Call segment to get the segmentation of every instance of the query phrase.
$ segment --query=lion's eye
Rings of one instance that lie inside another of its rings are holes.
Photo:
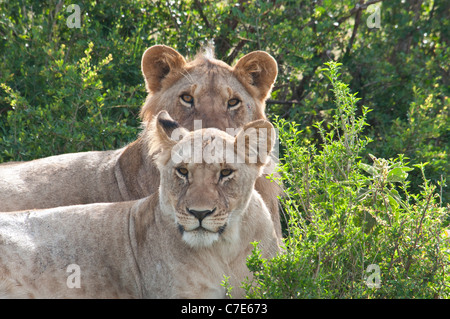
[[[176,169],[179,174],[183,176],[187,177],[188,173],[188,170],[187,169],[183,167],[180,167]]]
[[[239,99],[235,98],[231,99],[228,102],[228,108],[231,109],[237,107],[240,103],[241,101]]]
[[[233,170],[229,169],[224,169],[222,170],[221,170],[220,174],[220,178],[226,177],[231,175],[233,172]]]
[[[187,94],[182,94],[180,97],[181,101],[185,103],[186,104],[188,104],[188,106],[192,106],[194,103],[194,99],[191,95]]]

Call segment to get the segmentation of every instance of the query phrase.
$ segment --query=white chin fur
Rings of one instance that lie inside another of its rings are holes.
[[[207,247],[211,246],[211,245],[219,239],[219,235],[220,234],[206,231],[192,231],[186,232],[187,231],[183,232],[182,239],[190,246],[194,248]]]

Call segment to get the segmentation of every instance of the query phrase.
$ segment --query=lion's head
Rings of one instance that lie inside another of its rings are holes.
[[[255,181],[260,174],[262,166],[266,163],[274,142],[274,132],[273,127],[267,120],[260,120],[254,121],[244,126],[235,137],[215,128],[204,129],[191,132],[182,127],[170,117],[166,111],[162,111],[155,119],[152,124],[153,133],[150,142],[150,153],[155,154],[155,161],[160,171],[161,181],[159,193],[161,206],[164,213],[171,215],[182,234],[183,240],[192,247],[207,247],[219,240],[226,240],[233,241],[237,240],[240,220],[246,210],[254,188]]]
[[[182,126],[190,130],[194,130],[194,120],[201,120],[200,128],[214,127],[223,130],[227,128],[240,128],[251,121],[259,119],[265,119],[265,100],[270,92],[277,75],[277,63],[268,53],[261,51],[252,52],[244,56],[232,67],[208,54],[199,54],[194,60],[187,62],[180,53],[169,47],[162,45],[156,45],[146,50],[142,59],[142,70],[149,94],[141,112],[141,117],[144,123],[149,123],[153,117],[162,110],[168,111],[172,118]]]

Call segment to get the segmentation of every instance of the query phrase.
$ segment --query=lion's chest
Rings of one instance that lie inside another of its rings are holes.
[[[148,297],[153,298],[194,298],[198,299],[211,298],[225,298],[225,290],[221,284],[225,276],[232,276],[236,275],[236,266],[230,266],[228,261],[218,254],[214,254],[206,250],[196,252],[185,246],[184,249],[174,249],[171,251],[166,251],[164,255],[155,252],[152,259],[150,269],[147,270],[147,277],[148,281],[146,287]],[[245,260],[241,263],[245,267]]]

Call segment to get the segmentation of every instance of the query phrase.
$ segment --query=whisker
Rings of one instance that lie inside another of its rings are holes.
[[[189,83],[193,85],[194,84],[194,80],[191,74],[186,70],[182,70],[181,73],[189,82]]]

